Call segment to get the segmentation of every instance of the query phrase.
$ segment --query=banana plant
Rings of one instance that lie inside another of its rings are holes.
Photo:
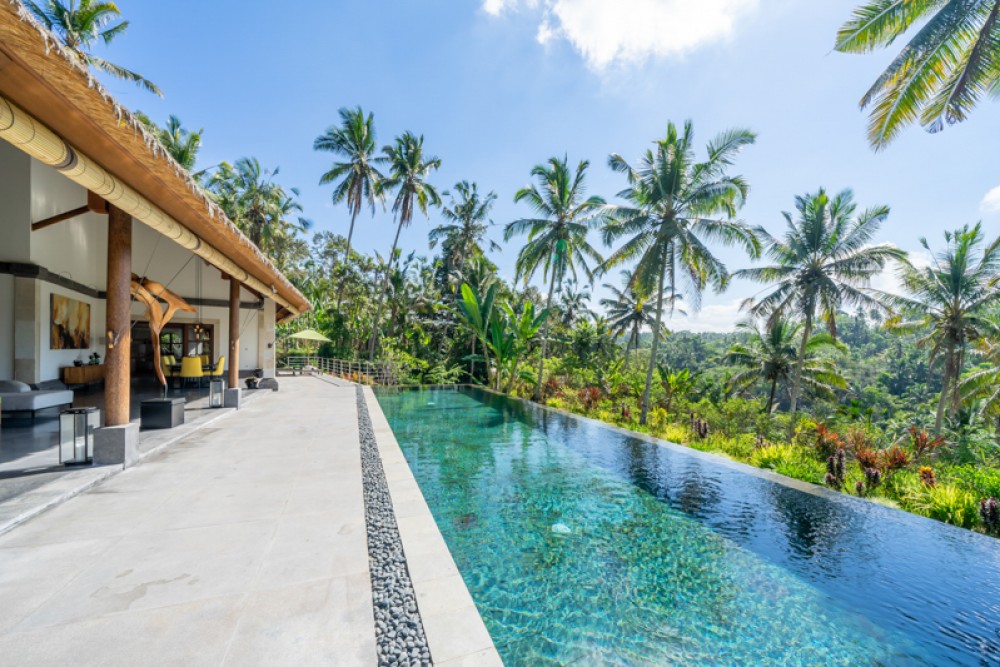
[[[674,406],[674,402],[687,396],[694,388],[700,376],[698,373],[693,373],[687,368],[676,370],[671,369],[668,365],[657,363],[657,368],[659,373],[661,385],[665,393],[665,409],[669,413]]]
[[[497,283],[491,284],[483,296],[466,282],[461,285],[461,294],[456,303],[456,313],[461,323],[470,330],[482,346],[483,354],[487,369],[488,378],[492,376],[489,352],[489,340],[491,336],[491,325],[494,314],[494,305],[497,289]],[[499,363],[495,372],[499,375]]]
[[[497,350],[498,369],[503,369],[507,376],[503,391],[508,394],[512,391],[514,382],[518,379],[518,367],[531,342],[535,339],[551,313],[551,309],[544,309],[536,315],[534,304],[527,302],[520,310],[519,314],[507,304],[502,304],[499,316],[494,320],[495,328],[505,330],[502,336],[504,357]]]

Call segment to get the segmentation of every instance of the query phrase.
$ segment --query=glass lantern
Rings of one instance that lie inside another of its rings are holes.
[[[59,446],[59,463],[64,464],[80,464],[92,462],[93,458],[93,449],[94,431],[100,426],[100,410],[95,407],[66,409],[60,413]]]
[[[222,408],[224,405],[224,401],[225,381],[221,378],[214,378],[210,380],[209,387],[210,391],[209,396],[209,407],[214,408]]]

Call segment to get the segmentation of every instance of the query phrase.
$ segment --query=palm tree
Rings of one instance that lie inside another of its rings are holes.
[[[630,349],[638,349],[641,329],[646,326],[651,326],[654,321],[653,307],[648,298],[638,290],[631,271],[621,270],[623,288],[607,283],[602,286],[609,290],[614,298],[602,298],[599,303],[606,309],[610,328],[616,337],[628,334],[625,351],[625,364],[627,364]]]
[[[978,353],[985,367],[981,367],[962,379],[960,385],[961,399],[968,401],[979,401],[981,415],[990,414],[996,418],[1000,412],[1000,339],[995,337],[988,338],[981,338],[976,344]],[[984,328],[995,332],[1000,330],[1000,314],[994,313],[988,316],[989,326]],[[1000,431],[1000,420],[997,426]]]
[[[889,214],[889,207],[880,205],[858,213],[852,190],[844,190],[831,199],[821,188],[817,193],[796,197],[797,220],[788,212],[782,213],[788,226],[784,239],[780,241],[762,230],[767,254],[776,264],[737,271],[735,275],[775,286],[771,292],[757,301],[747,300],[744,305],[753,317],[769,316],[772,320],[797,314],[804,321],[796,366],[790,392],[790,429],[794,427],[801,380],[807,350],[817,316],[822,317],[831,335],[836,338],[836,315],[846,306],[887,310],[883,298],[867,291],[871,278],[883,270],[888,260],[902,258],[905,254],[890,244],[871,245],[870,241]]]
[[[304,231],[311,227],[311,222],[303,217],[291,218],[303,210],[295,198],[299,194],[297,189],[291,188],[288,192],[273,180],[280,170],[271,171],[264,168],[256,158],[242,158],[233,165],[223,162],[209,180],[208,188],[226,213],[257,247],[275,259],[286,238],[298,231]]]
[[[997,0],[927,1],[897,0],[867,0],[838,31],[835,48],[840,52],[865,53],[890,46],[895,40],[915,26],[921,26],[861,99],[861,108],[870,107],[869,141],[876,150],[886,147],[906,125],[918,122],[931,132],[941,131],[945,123],[952,124],[965,120],[971,110],[986,93],[994,93],[1000,85],[1000,69],[997,65],[1000,28],[1000,4]]]
[[[559,291],[560,296],[558,309],[561,313],[562,324],[566,327],[572,327],[582,316],[591,314],[587,304],[591,297],[589,290],[580,287],[577,279],[573,278],[562,285]]]
[[[527,243],[520,251],[515,265],[517,276],[528,282],[540,267],[549,282],[545,311],[551,311],[554,290],[557,284],[561,285],[569,273],[575,278],[578,264],[590,280],[594,275],[587,262],[588,258],[600,265],[602,257],[587,241],[587,232],[602,220],[605,212],[605,201],[596,195],[585,199],[585,175],[590,162],[581,160],[575,171],[568,165],[568,158],[551,157],[547,163],[535,166],[531,172],[538,182],[538,186],[524,187],[515,194],[514,203],[526,201],[540,217],[522,219],[509,223],[505,229],[504,238],[506,242],[517,235],[527,234]],[[541,351],[533,399],[540,402],[547,349],[549,322],[546,318],[542,334]]]
[[[744,391],[761,382],[769,387],[767,399],[763,410],[764,414],[770,414],[775,403],[778,384],[790,384],[798,364],[798,341],[803,325],[781,316],[765,321],[763,328],[756,320],[742,322],[737,326],[738,330],[747,335],[746,341],[733,344],[722,359],[726,363],[744,367],[744,369],[730,379],[729,386],[738,391]],[[825,349],[845,347],[827,333],[819,333],[810,337],[805,347],[805,358],[802,370],[802,383],[815,393],[830,395],[835,388],[846,388],[846,381],[837,371],[834,361],[827,357],[816,356]]]
[[[345,160],[336,162],[320,177],[320,184],[335,183],[332,199],[335,205],[346,201],[351,218],[344,260],[345,264],[350,261],[351,244],[356,218],[366,203],[374,216],[376,208],[376,199],[380,199],[379,184],[383,176],[376,166],[386,161],[385,157],[375,155],[377,148],[373,114],[365,115],[360,106],[353,109],[342,108],[338,111],[341,120],[340,127],[331,127],[314,141],[314,150],[331,152]],[[339,309],[343,292],[343,282],[338,289],[337,305]]]
[[[930,266],[917,267],[907,261],[900,264],[900,280],[908,297],[885,295],[891,304],[912,317],[908,322],[898,318],[889,322],[891,327],[906,330],[929,330],[917,343],[930,348],[930,362],[942,364],[942,388],[936,413],[935,432],[940,432],[946,410],[953,417],[961,403],[961,377],[969,344],[983,338],[993,338],[1000,334],[1000,322],[991,316],[1000,302],[1000,237],[987,243],[980,224],[944,233],[946,250],[933,254]],[[930,252],[927,240],[921,239],[921,245]]]
[[[482,244],[490,222],[489,215],[497,196],[494,191],[480,196],[477,184],[462,180],[454,186],[454,193],[446,190],[443,194],[450,198],[449,205],[442,207],[441,214],[450,224],[439,225],[430,231],[429,238],[430,247],[435,248],[439,242],[442,246],[442,260],[445,284],[456,271],[460,272],[471,258],[484,255]],[[501,246],[489,240],[490,249],[498,252]]]
[[[134,115],[159,141],[167,152],[182,167],[189,172],[194,168],[202,142],[203,128],[195,132],[184,128],[180,119],[174,115],[169,116],[166,126],[161,128],[141,111],[137,111]]]
[[[604,230],[604,241],[609,245],[622,238],[628,238],[623,246],[614,252],[605,264],[605,269],[637,260],[633,281],[640,293],[657,295],[656,315],[653,324],[653,341],[642,400],[640,423],[646,423],[666,298],[672,310],[679,292],[685,291],[696,309],[702,292],[709,284],[720,290],[727,285],[730,275],[724,264],[715,257],[705,241],[719,241],[726,245],[741,245],[752,258],[758,256],[760,245],[754,230],[734,217],[747,198],[748,186],[744,178],[727,174],[738,152],[755,142],[755,134],[742,128],[726,131],[708,143],[706,161],[696,162],[692,124],[688,120],[681,131],[672,123],[668,123],[667,134],[643,155],[638,167],[631,166],[619,154],[612,154],[608,161],[613,170],[626,174],[629,186],[618,195],[630,203],[617,210],[613,220]]]
[[[396,192],[392,209],[398,220],[397,230],[389,257],[382,289],[379,294],[369,351],[369,360],[373,360],[377,343],[379,326],[386,290],[401,230],[411,223],[416,207],[427,217],[428,206],[440,206],[441,200],[437,190],[426,181],[431,172],[440,168],[441,160],[433,156],[425,156],[423,145],[424,137],[406,132],[395,140],[394,145],[384,147],[383,152],[390,167],[390,174],[379,182],[378,194],[383,195],[391,190]]]
[[[129,25],[128,20],[109,25],[122,15],[114,2],[95,2],[91,0],[71,0],[68,6],[60,0],[49,0],[41,3],[25,0],[25,4],[45,27],[57,36],[64,46],[82,63],[118,78],[134,82],[160,97],[164,97],[162,91],[153,83],[137,73],[93,55],[90,51],[94,42],[99,39],[109,45],[115,38],[125,32]]]

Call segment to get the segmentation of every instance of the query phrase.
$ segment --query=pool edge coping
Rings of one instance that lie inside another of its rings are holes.
[[[365,385],[362,389],[368,410],[391,498],[401,540],[433,664],[443,667],[457,667],[462,664],[486,667],[503,664],[479,611],[462,577],[390,426],[371,387]]]

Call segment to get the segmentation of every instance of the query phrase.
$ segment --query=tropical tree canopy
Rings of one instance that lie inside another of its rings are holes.
[[[838,30],[835,47],[839,52],[866,53],[889,46],[898,38],[912,30],[910,40],[862,97],[860,106],[870,110],[869,141],[876,150],[886,147],[906,125],[918,123],[931,132],[940,131],[944,126],[965,120],[972,109],[985,94],[997,94],[1000,83],[1000,24],[1000,3],[996,0],[929,1],[925,0],[870,0],[853,11],[852,17]]]
[[[441,208],[441,214],[448,222],[433,228],[428,236],[431,249],[440,244],[442,249],[441,263],[446,281],[463,268],[473,257],[484,257],[483,244],[487,230],[491,222],[489,216],[498,195],[492,191],[484,195],[479,194],[477,183],[462,181],[454,185],[453,191],[445,191],[443,195],[449,197],[449,203]],[[489,248],[497,252],[501,249],[497,243],[489,240]]]
[[[340,125],[329,129],[314,141],[314,150],[330,152],[343,160],[335,162],[320,178],[320,184],[334,184],[332,199],[334,204],[346,203],[351,216],[344,257],[344,265],[349,261],[354,228],[357,216],[366,204],[374,216],[377,201],[382,201],[381,182],[384,177],[377,167],[386,161],[386,157],[377,155],[377,148],[373,114],[365,114],[360,106],[352,109],[344,108],[339,109]],[[342,302],[344,282],[338,289],[337,306]]]
[[[796,218],[791,212],[782,212],[786,225],[786,234],[779,239],[764,231],[760,232],[765,244],[765,253],[774,264],[740,270],[734,275],[774,286],[766,296],[744,303],[753,317],[800,314],[805,320],[810,330],[818,314],[822,318],[833,336],[837,335],[836,320],[838,313],[845,308],[863,308],[886,312],[886,302],[867,290],[872,278],[882,271],[889,260],[903,258],[903,253],[890,243],[872,244],[872,240],[889,214],[889,206],[880,205],[859,212],[851,190],[845,190],[830,198],[822,188],[816,193],[795,197]]]
[[[730,387],[743,393],[762,383],[768,389],[763,411],[769,414],[775,406],[779,385],[788,385],[793,378],[798,361],[797,351],[803,324],[781,316],[762,322],[758,320],[743,321],[737,326],[737,330],[747,335],[745,341],[733,344],[723,358],[724,362],[744,368],[730,379]],[[814,393],[830,396],[834,390],[846,388],[846,380],[839,372],[833,359],[820,355],[824,351],[843,347],[828,333],[819,333],[810,337],[806,344],[801,380],[803,387]]]
[[[589,161],[581,161],[574,170],[568,165],[568,156],[550,158],[547,163],[535,166],[531,172],[538,184],[523,188],[515,194],[515,203],[527,202],[538,217],[521,219],[510,223],[505,227],[504,240],[508,241],[515,236],[526,235],[528,239],[519,254],[515,265],[517,276],[527,281],[541,268],[544,277],[549,283],[545,309],[552,310],[554,289],[569,275],[576,279],[578,265],[590,280],[594,273],[588,261],[598,265],[604,260],[587,240],[587,233],[602,221],[606,212],[604,199],[596,196],[586,197],[586,172],[589,166]],[[534,398],[540,401],[547,350],[548,320],[546,320],[543,333],[542,352],[539,363]]]
[[[872,239],[889,214],[889,207],[881,205],[859,212],[851,190],[844,190],[831,199],[822,188],[817,193],[795,197],[797,216],[784,212],[787,229],[784,239],[778,239],[763,231],[766,255],[775,263],[767,266],[744,269],[735,274],[775,287],[759,300],[747,300],[744,305],[753,317],[801,317],[804,322],[795,374],[791,387],[790,410],[795,415],[807,347],[817,316],[823,319],[832,337],[837,338],[836,320],[839,312],[846,307],[887,310],[886,301],[868,290],[872,278],[883,270],[889,260],[903,258],[903,253],[890,244],[871,244]]]
[[[153,83],[140,74],[93,55],[91,51],[93,44],[99,40],[109,44],[129,27],[129,21],[114,22],[122,15],[115,2],[96,2],[92,0],[81,0],[67,4],[59,0],[50,0],[43,2],[24,0],[25,4],[40,21],[84,64],[121,79],[134,82],[162,98],[162,91]]]
[[[296,215],[303,210],[297,201],[298,191],[294,188],[287,190],[273,180],[279,169],[272,171],[265,169],[256,158],[242,158],[233,165],[223,162],[208,180],[208,190],[227,214],[258,248],[275,260],[280,269],[289,255],[288,246],[297,232],[305,231],[311,227],[311,221]]]
[[[736,129],[724,132],[708,143],[706,161],[699,162],[695,155],[693,127],[689,120],[681,129],[671,122],[664,137],[649,148],[635,167],[618,154],[612,154],[608,161],[612,169],[627,176],[628,187],[618,195],[629,203],[616,209],[612,220],[604,229],[604,241],[609,245],[623,238],[626,242],[605,261],[605,270],[627,262],[636,262],[633,280],[643,294],[655,294],[657,301],[653,330],[652,352],[648,367],[640,421],[644,424],[648,413],[665,297],[671,309],[681,291],[697,309],[701,293],[709,284],[721,291],[728,283],[730,276],[726,266],[709,250],[708,242],[742,246],[752,258],[758,256],[760,249],[757,231],[734,217],[745,202],[749,187],[742,177],[729,175],[728,171],[743,148],[754,143],[755,135],[748,130]]]
[[[441,160],[434,156],[427,156],[424,151],[424,138],[407,131],[397,137],[393,145],[384,147],[383,152],[389,167],[389,174],[380,180],[377,189],[379,196],[387,196],[391,191],[396,193],[392,208],[398,222],[396,233],[387,262],[387,268],[375,315],[369,347],[369,358],[374,359],[385,294],[391,269],[394,262],[401,230],[410,224],[416,209],[427,215],[429,206],[441,206],[441,199],[435,187],[428,182],[430,174],[440,168]]]
[[[648,298],[639,291],[631,271],[621,270],[622,288],[607,282],[602,286],[612,294],[612,298],[602,298],[599,302],[607,314],[610,330],[616,337],[627,336],[625,352],[626,360],[630,350],[639,346],[641,329],[653,325],[655,315],[653,305]]]
[[[885,299],[905,315],[889,322],[890,326],[904,330],[925,332],[919,342],[930,349],[930,361],[943,367],[941,392],[935,427],[939,432],[946,409],[951,415],[957,411],[961,402],[960,378],[965,365],[969,345],[978,340],[1000,334],[994,312],[1000,301],[1000,237],[987,243],[980,223],[944,233],[946,245],[944,251],[932,252],[932,262],[927,266],[917,266],[908,261],[900,264],[900,279],[907,296],[885,295]],[[931,253],[928,241],[924,238],[920,244]]]
[[[184,128],[180,119],[174,115],[169,116],[166,126],[161,128],[146,115],[140,111],[134,114],[158,140],[175,161],[190,173],[196,164],[198,152],[201,150],[203,130],[193,131]]]

